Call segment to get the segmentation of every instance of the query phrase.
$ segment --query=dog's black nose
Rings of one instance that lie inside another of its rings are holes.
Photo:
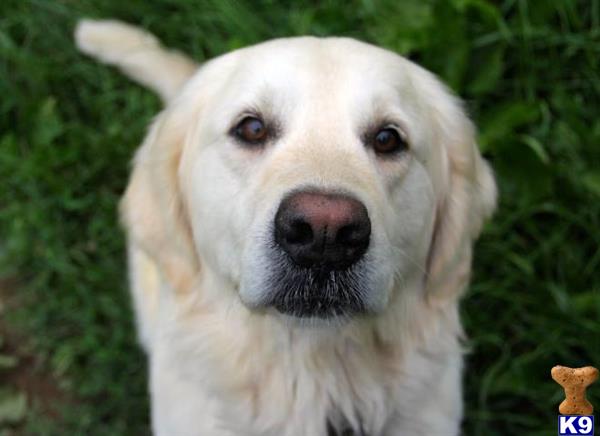
[[[363,256],[369,244],[371,229],[371,224],[366,208],[360,201],[345,195],[323,193],[310,191],[295,193],[285,198],[281,203],[275,217],[275,240],[292,259],[296,264],[306,267],[318,266],[329,269],[344,269],[353,264]]]

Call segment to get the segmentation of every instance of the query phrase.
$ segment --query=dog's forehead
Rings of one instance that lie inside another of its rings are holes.
[[[392,52],[364,42],[350,38],[340,37],[296,37],[270,40],[253,46],[238,50],[237,53],[244,62],[254,62],[257,67],[263,68],[269,65],[287,65],[289,69],[300,69],[314,72],[315,68],[321,74],[330,68],[338,68],[342,66],[346,69],[352,69],[352,64],[357,69],[364,70],[365,65],[374,72],[378,66],[402,63],[403,58]]]
[[[366,97],[373,94],[385,94],[403,85],[410,69],[409,62],[394,53],[360,41],[349,38],[335,38],[297,37],[272,40],[232,52],[223,59],[230,76],[228,84],[235,84],[236,92],[247,90],[251,92],[258,90],[277,92],[281,98],[290,95],[303,95],[318,96],[339,94],[346,96]]]

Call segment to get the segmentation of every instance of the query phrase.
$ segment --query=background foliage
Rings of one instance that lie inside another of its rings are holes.
[[[129,161],[159,103],[156,98],[113,71],[76,53],[70,34],[79,17],[114,17],[144,26],[169,44],[202,59],[272,37],[304,34],[352,36],[399,51],[437,73],[463,97],[480,130],[480,147],[497,172],[501,195],[500,209],[476,248],[474,281],[462,307],[471,350],[466,371],[466,435],[554,434],[561,389],[549,379],[549,368],[558,363],[573,366],[600,364],[600,109],[600,2],[596,0],[501,0],[400,1],[342,0],[291,2],[268,0],[240,2],[225,0],[54,0],[3,0],[0,4],[0,248],[3,276],[18,275],[18,308],[2,315],[13,331],[25,332],[42,367],[51,373],[64,392],[61,417],[50,419],[32,402],[19,429],[25,434],[141,435],[148,432],[144,358],[136,348],[125,280],[123,235],[118,229],[115,205],[125,185]],[[590,389],[590,398],[600,408],[600,386]],[[12,388],[0,385],[0,412],[3,395]],[[8,426],[0,422],[0,434],[11,434]]]

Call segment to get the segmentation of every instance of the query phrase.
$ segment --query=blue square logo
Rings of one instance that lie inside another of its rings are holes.
[[[592,415],[587,416],[571,415],[558,415],[558,436],[567,435],[585,435],[589,436],[594,434],[594,416]]]

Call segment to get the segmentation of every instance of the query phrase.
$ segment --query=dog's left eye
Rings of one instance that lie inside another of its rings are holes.
[[[396,129],[392,127],[387,127],[379,130],[375,135],[373,141],[373,149],[379,154],[390,154],[406,150],[408,146],[405,136]]]
[[[253,116],[247,116],[238,123],[234,130],[234,134],[245,143],[252,144],[258,144],[263,142],[267,139],[268,131],[266,125],[261,119]]]

